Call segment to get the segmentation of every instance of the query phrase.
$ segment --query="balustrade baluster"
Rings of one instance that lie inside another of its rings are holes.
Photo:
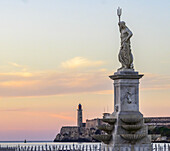
[[[23,151],[23,147],[21,147],[20,150]]]
[[[166,150],[167,146],[166,148],[166,143],[164,143],[164,151],[166,151]]]
[[[97,151],[101,151],[101,145],[100,143],[97,147]]]
[[[160,144],[158,144],[158,151],[161,151]]]
[[[19,148],[18,146],[17,151],[21,151],[20,146]]]
[[[75,146],[73,144],[72,150],[75,151]]]
[[[48,145],[48,151],[51,151],[51,147],[52,146]]]
[[[155,151],[157,151],[158,150],[157,145],[156,143],[155,145]]]
[[[52,151],[55,151],[55,147],[56,146],[52,145]]]
[[[55,146],[56,150],[57,151],[58,151],[58,145]]]
[[[170,145],[168,143],[168,151],[170,151]]]
[[[90,144],[89,149],[91,151],[92,151],[91,145]]]
[[[46,143],[45,147],[45,151],[48,150],[48,147]]]

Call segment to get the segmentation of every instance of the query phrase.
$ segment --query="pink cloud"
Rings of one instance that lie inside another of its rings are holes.
[[[144,90],[157,90],[170,89],[170,75],[163,75],[155,74],[147,73],[145,74],[143,79],[141,79],[141,89]]]
[[[76,93],[88,93],[105,94],[109,94],[113,93],[113,84],[112,86],[113,81],[108,78],[109,73],[106,72],[108,71],[102,70],[92,70],[94,71],[78,72],[70,72],[66,71],[60,72],[48,71],[44,72],[26,73],[1,73],[0,76],[0,96],[3,97],[8,97],[31,96],[37,96],[54,95],[58,95]],[[170,89],[170,76],[168,75],[162,75],[150,74],[146,73],[143,79],[141,79],[141,89],[144,90],[166,89]]]
[[[75,123],[75,117],[65,116],[67,115],[54,114],[50,114],[50,116],[58,118],[64,120],[70,121],[74,121]]]
[[[48,72],[30,73],[31,76],[23,76],[24,74],[9,73],[9,74],[6,73],[5,75],[1,73],[0,76],[0,95],[1,97],[20,96],[35,96],[52,95],[67,94],[74,93],[89,92],[106,90],[111,89],[111,85],[113,85],[108,81],[110,81],[105,72],[101,71],[88,72],[82,73],[61,72],[47,71]]]
[[[27,108],[13,108],[15,109],[9,108],[11,109],[1,109],[0,111],[3,112],[20,112],[27,111],[29,109]]]

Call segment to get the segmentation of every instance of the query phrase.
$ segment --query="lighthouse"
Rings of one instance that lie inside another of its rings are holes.
[[[77,125],[78,127],[82,127],[82,105],[80,104],[78,105],[77,114]]]

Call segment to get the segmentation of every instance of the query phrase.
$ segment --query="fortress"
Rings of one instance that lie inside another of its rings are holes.
[[[78,105],[77,114],[77,126],[63,126],[61,129],[59,135],[58,133],[54,141],[57,142],[88,142],[97,141],[92,138],[92,135],[96,134],[100,134],[100,130],[99,129],[98,131],[96,126],[100,125],[101,120],[100,119],[86,120],[86,123],[83,123],[83,114],[82,105],[80,104]]]
[[[101,118],[87,119],[86,118],[86,123],[83,123],[83,112],[82,105],[80,104],[78,105],[77,114],[77,126],[63,126],[60,131],[60,134],[59,132],[54,140],[56,142],[93,142],[98,141],[94,139],[93,140],[92,135],[97,134],[102,134],[103,132],[99,130],[98,129],[97,127],[102,125],[103,123],[102,119]],[[159,127],[160,126],[165,126],[170,128],[170,117],[146,117],[145,119],[149,120],[149,122],[145,124],[150,125],[154,125]],[[103,113],[103,117],[107,117],[110,116],[110,113]]]

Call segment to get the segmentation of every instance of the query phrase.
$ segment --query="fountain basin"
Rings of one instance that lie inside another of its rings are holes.
[[[145,137],[147,135],[145,134],[121,134],[120,136],[124,139],[130,141],[136,141],[141,139]]]
[[[116,121],[116,119],[114,118],[105,118],[101,120],[104,121],[102,122],[108,123],[112,125],[114,125]]]
[[[112,139],[112,135],[106,135],[102,134],[104,135],[93,135],[92,137],[97,140],[104,142],[105,144],[109,144],[110,140]]]
[[[122,125],[121,127],[124,129],[128,131],[136,131],[142,128],[144,126],[142,125]]]
[[[125,117],[121,118],[121,119],[124,123],[133,124],[140,122],[143,118],[141,117]]]
[[[114,126],[113,125],[103,124],[104,125],[97,126],[97,128],[106,132],[110,134],[114,128]]]

